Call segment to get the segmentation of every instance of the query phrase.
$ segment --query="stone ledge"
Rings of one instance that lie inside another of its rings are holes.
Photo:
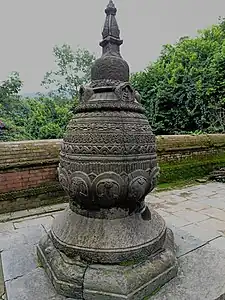
[[[63,191],[58,183],[54,184],[46,185],[35,188],[0,194],[0,213],[10,213],[23,210],[35,208],[62,203],[68,202],[68,198]]]
[[[77,259],[75,260],[69,258],[55,248],[49,235],[43,237],[37,248],[38,258],[45,269],[55,288],[59,294],[69,297],[73,297],[77,300],[81,299],[90,300],[139,300],[151,295],[157,288],[162,286],[171,279],[176,276],[178,267],[173,248],[173,233],[168,229],[167,239],[164,245],[164,250],[145,260],[137,262],[131,262],[127,265],[123,264],[110,265],[88,264]]]
[[[60,185],[58,182],[56,182],[52,184],[47,184],[39,186],[40,187],[35,187],[24,190],[20,190],[3,193],[0,193],[0,201],[9,201],[13,199],[28,197],[35,196],[42,194],[45,194],[49,192],[61,192],[64,196],[65,194]]]
[[[42,167],[54,164],[57,166],[59,162],[59,160],[58,158],[54,159],[54,158],[52,159],[47,159],[27,160],[27,159],[22,162],[17,161],[19,162],[8,163],[4,162],[5,163],[0,164],[0,172],[2,172],[10,170],[15,170],[15,172],[22,169],[33,168],[41,166]]]

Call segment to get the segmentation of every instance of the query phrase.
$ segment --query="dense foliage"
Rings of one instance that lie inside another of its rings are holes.
[[[143,99],[143,103],[147,111],[148,118],[156,134],[177,134],[193,132],[225,132],[225,23],[222,19],[219,24],[205,30],[199,31],[199,35],[195,38],[183,37],[174,45],[165,45],[158,60],[147,67],[145,71],[132,75],[132,82],[134,86],[141,94]]]
[[[141,93],[143,103],[146,109],[148,118],[156,134],[169,134],[225,132],[225,20],[220,20],[219,24],[198,32],[198,36],[194,38],[186,37],[181,38],[175,45],[165,45],[158,59],[147,67],[143,72],[139,72],[131,76],[132,85]],[[57,46],[53,49],[57,68],[55,71],[47,72],[42,83],[47,88],[51,87],[52,92],[47,95],[40,95],[32,99],[22,97],[17,95],[23,86],[18,73],[12,73],[0,86],[0,141],[8,141],[30,139],[49,139],[62,137],[67,123],[72,115],[72,107],[76,105],[79,87],[89,81],[91,67],[95,57],[86,50],[79,49],[74,52],[68,44],[61,47]]]
[[[9,110],[4,112],[0,120],[4,126],[0,127],[0,141],[28,140],[29,139],[47,139],[60,138],[62,137],[69,120],[72,116],[72,108],[76,102],[59,98],[39,97],[34,99],[24,98],[17,96],[11,96],[13,107]]]
[[[69,45],[65,44],[61,46],[55,46],[53,49],[53,53],[55,57],[55,62],[57,67],[56,70],[52,71],[46,73],[42,82],[42,85],[46,87],[47,89],[51,88],[54,92],[50,93],[53,95],[57,94],[57,96],[64,98],[68,98],[72,99],[77,97],[80,85],[87,83],[90,79],[91,67],[96,57],[87,50],[78,48],[75,52]]]
[[[18,73],[12,73],[6,81],[4,81],[0,87],[0,141],[8,141],[32,139],[49,139],[62,137],[65,128],[72,114],[71,110],[73,105],[75,104],[75,101],[67,100],[57,97],[52,98],[48,97],[40,96],[35,99],[23,98],[17,94],[23,86]]]
[[[12,73],[7,80],[2,83],[0,87],[0,141],[8,141],[32,139],[50,139],[62,137],[69,120],[72,116],[72,109],[77,103],[77,99],[79,86],[88,82],[90,78],[90,72],[92,64],[95,58],[88,50],[79,49],[74,52],[69,45],[55,46],[53,50],[57,68],[55,71],[47,72],[42,83],[48,89],[50,86],[52,88],[47,95],[39,95],[33,99],[20,97],[18,94],[22,87],[22,82],[19,77],[19,73]]]

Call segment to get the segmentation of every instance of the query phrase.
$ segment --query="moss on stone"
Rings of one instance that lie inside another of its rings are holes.
[[[5,193],[0,194],[0,201],[9,201],[13,199],[29,197],[33,196],[37,196],[43,194],[47,195],[45,194],[52,192],[57,192],[58,196],[60,196],[60,194],[64,194],[64,192],[58,182],[53,183],[55,184],[48,184],[42,185],[38,187],[26,189],[25,190],[13,191]]]
[[[225,147],[225,135],[223,134],[205,134],[201,135],[178,135],[158,136],[156,137],[157,145],[157,149],[159,153],[165,153],[173,149],[179,150],[184,149],[201,149],[220,148]]]
[[[130,260],[132,261],[125,261],[120,263],[119,265],[122,266],[126,267],[127,266],[131,266],[136,264],[137,262],[134,260]]]
[[[25,161],[21,162],[21,161],[9,163],[1,163],[0,166],[0,171],[9,170],[11,170],[17,172],[21,170],[23,168],[31,168],[39,166],[43,166],[54,165],[54,164],[57,166],[59,162],[59,158],[54,158],[52,159],[35,160],[29,161]]]
[[[160,291],[161,287],[158,287],[158,288],[154,290],[150,296],[151,297],[155,295]],[[149,299],[149,297],[145,297],[145,298],[142,300],[145,300],[145,299],[146,298],[146,300],[148,299]]]
[[[192,158],[189,158],[177,161],[167,162],[163,162],[159,163],[160,167],[160,175],[158,183],[160,184],[164,184],[173,182],[177,182],[187,180],[192,180],[204,177],[217,168],[225,166],[225,153],[214,155],[200,156]]]
[[[37,255],[36,258],[36,262],[37,268],[43,268],[43,265],[39,257]]]
[[[189,186],[193,186],[200,183],[195,182],[197,181],[196,180],[189,179],[185,180],[171,182],[158,184],[156,189],[155,192],[158,192],[168,190],[176,189],[185,187]]]

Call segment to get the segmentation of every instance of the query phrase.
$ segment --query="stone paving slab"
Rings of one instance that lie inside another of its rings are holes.
[[[57,294],[46,276],[44,269],[40,268],[37,268],[22,277],[16,278],[12,281],[7,281],[6,283],[7,295],[9,300],[62,300],[66,299]]]
[[[25,221],[14,222],[14,225],[15,229],[19,229],[34,225],[40,224],[41,225],[46,225],[50,224],[53,220],[53,217],[51,216],[43,216],[45,217],[40,217],[29,219],[23,220]]]
[[[222,233],[212,228],[210,229],[200,225],[202,223],[197,223],[199,224],[191,224],[184,227],[182,228],[184,229],[186,233],[188,233],[192,236],[202,240],[202,241],[207,242],[211,240],[213,240],[217,238],[222,236]]]
[[[205,246],[189,253],[179,259],[179,271],[178,276],[162,287],[156,295],[149,298],[153,300],[215,300],[225,294],[225,267],[224,269],[225,261],[225,249],[221,250],[210,245],[205,245]]]
[[[180,267],[178,276],[159,290],[158,293],[150,298],[154,300],[217,300],[225,298],[225,217],[225,184],[215,183],[209,183],[190,187],[179,190],[166,191],[159,193],[154,193],[148,196],[147,200],[165,219],[168,225],[174,232],[177,245],[177,255]],[[67,300],[64,297],[57,295],[54,289],[50,283],[43,269],[39,267],[38,261],[36,259],[36,245],[39,241],[42,235],[49,229],[54,218],[66,206],[64,204],[34,211],[33,209],[29,217],[29,211],[18,212],[10,215],[12,218],[8,222],[0,223],[0,249],[2,252],[2,261],[4,273],[4,278],[9,300]],[[0,216],[0,222],[9,218],[9,214],[5,216]]]
[[[173,230],[175,241],[177,248],[177,252],[176,254],[178,258],[187,254],[197,249],[202,247],[208,243],[220,237],[220,235],[218,234],[207,239],[207,240],[192,234],[188,231],[186,231],[184,227],[183,229],[175,227],[174,227],[170,228]]]
[[[54,205],[41,207],[19,211],[4,214],[0,214],[0,222],[6,222],[14,220],[21,219],[28,217],[33,217],[35,218],[39,216],[40,215],[46,214],[47,215],[52,215],[56,212],[64,210],[68,205],[68,203],[61,203]]]
[[[38,263],[36,255],[36,247],[33,245],[28,245],[20,244],[15,248],[7,250],[2,252],[2,260],[4,276],[4,280],[7,281],[12,280],[14,279],[25,275],[31,271],[36,268]]]
[[[4,277],[3,272],[2,261],[1,254],[0,256],[0,299],[4,299],[6,298],[5,294],[5,290]]]

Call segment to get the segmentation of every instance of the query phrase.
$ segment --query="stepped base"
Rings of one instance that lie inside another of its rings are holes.
[[[121,300],[119,299],[136,300],[147,299],[155,290],[163,285],[177,275],[177,263],[174,248],[174,240],[172,231],[167,229],[165,242],[161,250],[146,259],[126,261],[116,264],[89,264],[77,258],[70,258],[56,248],[53,243],[51,233],[42,238],[37,248],[38,256],[41,263],[45,269],[55,288],[59,294],[79,300]]]

